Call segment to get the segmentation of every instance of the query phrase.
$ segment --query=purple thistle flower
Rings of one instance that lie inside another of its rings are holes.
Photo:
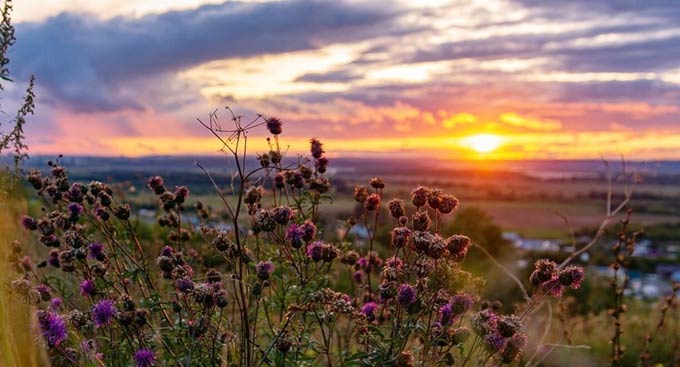
[[[22,218],[21,222],[23,227],[27,230],[31,230],[32,231],[37,229],[38,228],[37,223],[34,218],[30,217],[31,216],[24,215]]]
[[[190,291],[194,289],[194,283],[190,278],[186,277],[183,277],[176,280],[175,284],[178,290],[185,293]]]
[[[369,321],[373,321],[375,318],[374,311],[378,308],[378,304],[374,302],[367,302],[367,303],[363,305],[361,309],[361,313],[365,315]]]
[[[570,287],[573,289],[578,289],[580,286],[584,278],[584,272],[583,268],[575,266],[569,266],[562,270],[559,274],[559,280],[562,285],[566,287]]]
[[[399,287],[397,299],[398,303],[404,307],[408,307],[416,301],[416,293],[414,288],[407,284],[403,284]]]
[[[412,233],[410,229],[406,227],[397,227],[392,230],[391,242],[392,246],[396,248],[402,248],[408,245]]]
[[[95,285],[93,281],[89,279],[85,279],[80,285],[79,289],[82,296],[87,296],[92,297],[96,295],[96,290]]]
[[[162,194],[165,190],[163,186],[164,182],[162,177],[158,176],[153,176],[148,179],[147,186],[158,195]]]
[[[488,352],[493,354],[501,352],[505,347],[507,343],[506,338],[497,333],[488,333],[484,338],[484,344],[485,348]]]
[[[154,351],[150,349],[141,349],[136,351],[134,357],[135,363],[135,367],[150,367],[154,365],[156,361],[156,359]]]
[[[439,312],[439,322],[443,325],[444,325],[448,326],[452,324],[455,316],[454,313],[452,305],[449,303],[447,303],[440,307]]]
[[[279,224],[284,225],[288,224],[293,218],[294,214],[293,210],[289,207],[285,206],[281,206],[274,208],[272,211],[274,216],[274,220]]]
[[[301,226],[302,229],[304,233],[302,238],[306,241],[312,241],[316,236],[317,232],[317,228],[315,224],[311,221],[310,220],[306,220]]]
[[[63,303],[62,299],[58,297],[55,297],[50,300],[50,307],[54,312],[58,311],[61,307]]]
[[[81,214],[83,210],[83,206],[81,204],[77,203],[72,203],[68,205],[68,209],[71,214],[72,217],[77,217]]]
[[[323,242],[319,241],[316,241],[307,245],[307,254],[309,258],[316,262],[321,261],[323,256]]]
[[[91,259],[96,259],[102,261],[104,258],[103,246],[101,243],[97,242],[93,242],[88,246],[89,250],[89,255],[87,256]]]
[[[301,248],[304,243],[304,237],[305,233],[304,229],[293,222],[287,230],[286,235],[286,239],[290,241],[292,247],[297,248]]]
[[[260,261],[260,262],[256,264],[255,268],[257,276],[260,280],[266,280],[268,279],[275,268],[274,264],[270,261]]]
[[[565,287],[560,282],[559,278],[556,277],[542,284],[541,287],[542,288],[544,292],[553,297],[561,297]]]
[[[118,311],[114,305],[113,301],[108,299],[104,299],[96,303],[92,308],[92,317],[94,322],[97,327],[101,327],[109,324],[116,315],[117,315]]]
[[[67,338],[67,331],[66,324],[62,317],[55,313],[44,311],[38,311],[37,316],[38,322],[42,335],[50,348],[57,346]]]
[[[187,186],[179,186],[175,188],[174,196],[175,194],[175,202],[180,203],[180,204],[185,202],[188,197],[190,192]]]
[[[173,247],[169,246],[164,246],[166,247],[163,247],[160,254],[162,255],[160,256],[166,256],[171,257],[174,252],[174,251]]]

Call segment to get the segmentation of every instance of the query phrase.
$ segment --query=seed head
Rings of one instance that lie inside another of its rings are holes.
[[[275,117],[270,117],[265,119],[266,126],[269,132],[273,135],[278,135],[282,133],[282,121],[279,119]]]

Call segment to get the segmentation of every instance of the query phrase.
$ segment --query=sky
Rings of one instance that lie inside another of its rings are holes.
[[[205,119],[215,109],[228,121],[225,105],[248,119],[260,114],[284,120],[283,143],[293,151],[306,150],[310,136],[323,140],[330,155],[420,155],[446,159],[592,159],[624,157],[633,160],[680,159],[680,3],[671,1],[535,1],[531,0],[437,1],[329,1],[107,0],[24,0],[15,2],[16,45],[12,51],[10,68],[16,82],[4,97],[2,109],[17,102],[30,74],[37,76],[37,113],[28,121],[27,136],[32,154],[127,156],[216,153],[221,146],[195,119]],[[252,149],[265,149],[264,132],[253,132]]]

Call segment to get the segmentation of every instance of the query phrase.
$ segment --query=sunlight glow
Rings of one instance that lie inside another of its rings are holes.
[[[503,140],[500,136],[492,134],[475,134],[462,139],[461,141],[461,145],[472,149],[479,153],[488,153],[493,151],[498,148],[501,144]]]

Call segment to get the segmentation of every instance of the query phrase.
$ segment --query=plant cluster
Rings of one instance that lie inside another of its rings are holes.
[[[35,256],[23,255],[24,248],[16,243],[10,259],[20,275],[10,286],[27,301],[38,305],[37,324],[54,364],[70,366],[266,366],[429,366],[523,364],[529,331],[526,326],[537,309],[552,297],[560,297],[566,288],[578,288],[585,275],[582,268],[541,259],[529,279],[534,288],[511,313],[503,313],[501,304],[480,299],[485,280],[464,271],[463,263],[473,242],[463,234],[441,233],[443,217],[453,214],[460,203],[454,196],[426,186],[413,189],[408,206],[405,200],[384,198],[385,181],[377,177],[354,189],[353,199],[364,208],[360,217],[348,219],[344,232],[338,239],[320,219],[322,205],[330,201],[329,160],[319,139],[310,140],[310,157],[289,157],[281,146],[282,122],[276,118],[257,118],[247,123],[232,113],[233,128],[224,129],[216,113],[203,125],[223,143],[223,149],[235,167],[232,183],[223,190],[204,169],[222,199],[228,218],[220,221],[200,202],[190,205],[190,190],[184,186],[170,187],[159,175],[148,178],[148,188],[158,199],[157,240],[141,237],[133,208],[120,200],[110,185],[95,181],[88,184],[69,181],[68,170],[57,161],[50,163],[50,173],[29,172],[28,181],[44,204],[39,217],[23,216],[22,226],[33,233],[43,249]],[[262,127],[269,131],[269,150],[258,155],[258,166],[248,167],[247,146],[250,131]],[[369,235],[363,246],[355,246],[347,237],[354,228],[364,227]],[[382,225],[391,228],[389,243],[382,243],[374,236]]]

